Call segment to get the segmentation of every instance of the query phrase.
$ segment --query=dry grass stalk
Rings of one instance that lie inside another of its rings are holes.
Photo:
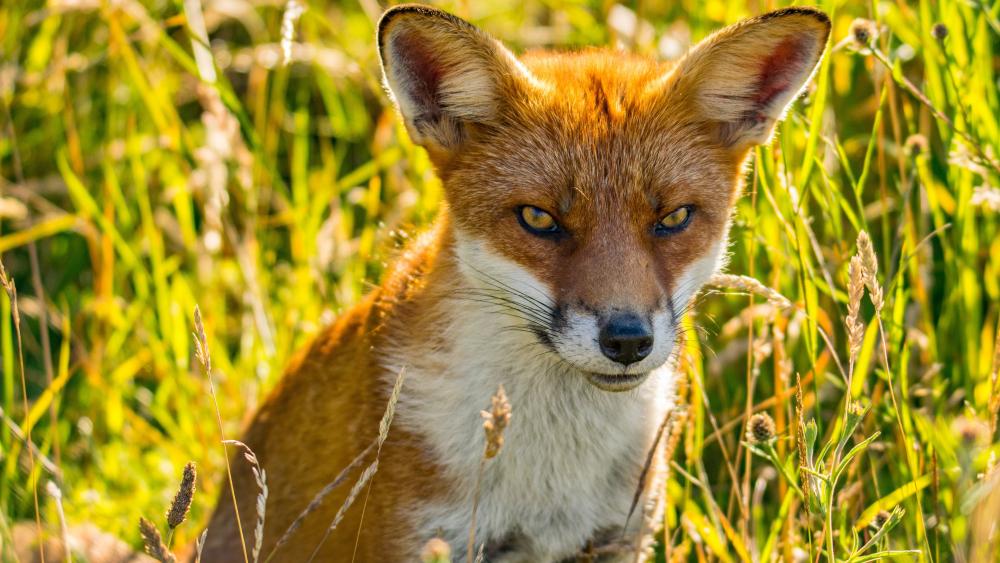
[[[195,466],[193,462],[188,462],[184,468],[181,483],[178,491],[174,497],[167,513],[167,523],[169,528],[174,529],[185,520],[192,502],[195,490],[196,472]]]
[[[50,480],[46,484],[46,488],[49,495],[55,502],[57,513],[59,520],[65,563],[72,563],[72,557],[70,539],[64,508],[62,501],[62,492],[55,482]]]
[[[7,294],[10,303],[12,320],[16,337],[22,397],[22,406],[25,417],[30,412],[28,403],[22,339],[20,324],[20,315],[15,282],[8,275],[2,261],[0,261],[0,282]],[[31,425],[25,424],[25,441],[28,452],[29,466],[28,474],[33,496],[35,521],[37,537],[43,537],[37,487],[37,479],[31,479],[30,476],[35,474],[35,456],[32,448],[33,442],[31,432]],[[45,560],[45,556],[43,542],[39,542],[38,547],[41,562]]]
[[[25,445],[35,457],[35,458],[48,473],[57,480],[62,481],[62,473],[54,460],[47,458],[34,442],[28,442],[26,436],[25,431],[14,420],[9,417],[4,409],[0,406],[0,418],[11,434]]]
[[[310,556],[309,561],[313,561],[329,536],[338,526],[348,508],[352,506],[361,490],[369,483],[377,471],[381,449],[387,437],[405,378],[405,367],[398,374],[391,392],[387,406],[379,425],[379,433],[376,443],[376,456],[374,461],[364,470],[335,516],[332,522]],[[274,554],[274,550],[268,558],[269,560]],[[364,515],[362,511],[362,521]]]
[[[223,448],[226,467],[226,473],[238,531],[244,560],[245,563],[249,563],[249,556],[247,549],[233,480],[231,466],[226,445],[224,426],[214,385],[211,368],[211,358],[206,335],[199,307],[196,305],[194,309],[194,322],[195,328],[194,337],[196,353],[196,357],[201,365],[209,385],[210,394],[212,398]]]
[[[1000,415],[1000,319],[998,319],[995,338],[994,353],[992,361],[991,378],[991,394],[989,403],[990,421],[990,437],[995,436],[998,420],[998,415]]]
[[[329,483],[318,493],[314,497],[306,508],[300,513],[275,544],[265,561],[270,561],[276,552],[287,543],[299,528],[307,517],[321,506],[323,500],[344,481],[349,474],[361,464],[364,459],[377,446],[377,440],[374,441],[362,452]]]
[[[504,441],[504,432],[509,423],[511,415],[511,407],[502,384],[491,398],[491,411],[480,411],[484,420],[483,427],[486,439],[483,455],[481,459],[474,492],[467,552],[467,562],[472,563],[475,546],[475,538],[476,516],[480,497],[483,474],[487,460],[494,458],[501,451]]]
[[[683,434],[689,413],[687,407],[677,407],[674,412],[674,420],[671,426],[671,431],[668,437],[664,453],[664,458],[668,460],[672,459],[674,453],[678,445]]]
[[[654,458],[660,442],[666,428],[671,425],[671,436],[676,425],[672,424],[679,413],[675,414],[675,411],[671,410],[666,415],[660,424],[655,435],[653,442],[647,452],[645,461],[639,476],[633,498],[622,529],[622,540],[624,540],[632,516],[640,500],[646,485],[646,481],[649,471],[653,465]]]
[[[368,483],[377,471],[380,460],[376,458],[363,472],[356,483],[353,486],[347,498],[340,508],[319,545],[315,549],[309,560],[313,561],[317,555],[321,547],[330,533],[334,531],[342,520],[348,508],[352,506],[360,492]]]
[[[794,308],[793,303],[787,298],[775,290],[766,286],[759,281],[751,277],[747,276],[727,274],[716,274],[711,277],[708,283],[713,286],[732,289],[736,289],[760,296],[765,298],[774,306],[780,309],[785,310]]]
[[[197,539],[195,547],[196,549],[195,563],[200,563],[204,546],[207,536],[208,530],[204,529]]]
[[[401,391],[402,386],[405,379],[405,367],[398,374],[389,398],[387,406],[379,425],[379,433],[377,443],[377,449],[380,453],[381,448],[387,437],[390,426],[393,419],[396,407]]]
[[[166,546],[159,531],[153,523],[145,518],[140,517],[139,528],[146,552],[152,557],[162,563],[175,563],[176,559]]]
[[[801,482],[801,488],[804,496],[803,501],[808,505],[812,485],[810,475],[803,469],[810,468],[806,450],[804,429],[805,431],[804,410],[803,389],[800,375],[796,372],[796,399],[795,403],[796,425],[796,442],[799,460],[799,474]]]
[[[261,466],[255,454],[249,446],[242,442],[235,440],[226,440],[226,444],[234,445],[244,449],[244,458],[250,463],[254,478],[259,490],[256,500],[255,506],[257,518],[254,535],[254,542],[251,554],[254,563],[258,562],[263,540],[266,515],[266,506],[268,495],[268,489],[266,481],[266,472]]]

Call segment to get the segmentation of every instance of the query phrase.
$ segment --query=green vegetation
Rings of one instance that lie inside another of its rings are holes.
[[[36,496],[43,525],[59,533],[58,506],[45,484],[57,483],[69,524],[89,522],[138,546],[141,514],[165,530],[163,514],[190,459],[202,475],[188,521],[175,530],[173,545],[193,542],[223,486],[225,467],[214,398],[229,439],[278,378],[289,356],[321,326],[365,292],[396,248],[432,217],[442,194],[424,153],[409,142],[381,87],[372,29],[381,9],[375,1],[311,3],[281,36],[285,3],[105,0],[12,1],[0,5],[0,254],[17,291],[18,323],[9,293],[0,294],[0,560],[12,559],[12,528],[35,518]],[[870,3],[820,2],[835,22],[830,51],[807,94],[790,113],[772,147],[757,151],[734,222],[729,273],[754,277],[780,296],[706,290],[692,316],[682,368],[687,375],[686,410],[667,433],[675,448],[662,553],[667,560],[768,561],[864,560],[889,549],[905,561],[989,561],[999,557],[1000,478],[997,435],[1000,347],[1000,1],[923,0]],[[717,27],[779,5],[728,0],[637,1],[624,8],[592,0],[543,0],[512,8],[504,1],[442,3],[516,47],[611,45],[670,58]],[[214,394],[195,357],[193,310],[200,305],[213,361]],[[849,292],[849,266],[862,230],[875,244],[855,262],[856,287]]]

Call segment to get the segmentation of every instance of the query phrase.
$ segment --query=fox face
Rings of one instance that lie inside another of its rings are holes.
[[[505,318],[526,330],[539,345],[602,389],[616,391],[634,388],[674,352],[679,323],[694,295],[722,263],[732,206],[740,191],[743,166],[751,146],[768,142],[776,123],[808,81],[822,55],[829,31],[827,16],[809,9],[788,9],[737,24],[706,39],[674,66],[610,51],[530,54],[520,59],[474,26],[444,12],[409,4],[389,10],[380,22],[378,39],[385,80],[413,140],[426,148],[444,184],[459,267],[474,296],[494,302]]]

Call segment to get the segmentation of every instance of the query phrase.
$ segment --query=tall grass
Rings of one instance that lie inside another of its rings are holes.
[[[380,88],[373,33],[378,2],[297,3],[290,18],[283,2],[51,0],[44,4],[17,0],[0,5],[0,254],[18,290],[19,317],[7,293],[0,294],[0,559],[11,558],[11,529],[35,518],[38,483],[55,481],[69,527],[88,521],[139,546],[138,517],[163,512],[185,462],[197,459],[203,480],[186,526],[177,527],[173,545],[193,542],[226,480],[220,431],[236,437],[242,419],[274,384],[291,352],[369,288],[397,247],[432,216],[442,196],[425,154],[408,141]],[[760,280],[720,279],[726,289],[707,291],[685,326],[686,424],[670,432],[675,446],[660,553],[663,560],[864,560],[880,550],[923,561],[984,561],[997,557],[1000,474],[997,470],[1000,352],[1000,3],[983,0],[923,0],[872,3],[820,1],[835,23],[830,51],[807,94],[781,126],[774,145],[757,150],[735,215],[729,272]],[[517,48],[613,45],[670,59],[717,27],[781,4],[725,0],[639,1],[620,6],[594,0],[442,2]],[[849,267],[860,231],[871,235],[868,269],[883,291],[881,308],[849,291]],[[199,377],[190,332],[195,302],[200,304],[215,366],[222,430],[205,377]],[[773,418],[774,438],[748,440],[747,424],[759,412]],[[58,535],[61,509],[51,498],[38,497],[40,521]]]

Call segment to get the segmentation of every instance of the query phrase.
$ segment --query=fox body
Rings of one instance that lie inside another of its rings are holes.
[[[723,262],[729,220],[751,146],[767,142],[778,120],[811,77],[826,45],[830,21],[819,11],[800,8],[782,10],[736,24],[706,39],[674,66],[609,50],[530,54],[520,58],[465,21],[427,6],[407,5],[389,9],[378,25],[378,43],[387,85],[412,139],[426,149],[444,185],[446,203],[432,227],[403,251],[378,288],[319,335],[293,360],[243,437],[266,470],[269,490],[262,559],[316,495],[373,442],[398,372],[406,372],[392,426],[378,456],[377,472],[333,531],[328,529],[361,471],[377,455],[371,450],[351,475],[313,510],[275,553],[275,560],[362,561],[410,561],[435,535],[446,539],[456,555],[465,553],[484,444],[480,412],[502,383],[514,411],[501,453],[484,465],[475,522],[475,542],[487,561],[558,561],[572,558],[586,547],[624,538],[636,546],[644,521],[656,516],[659,469],[666,463],[655,450],[657,430],[672,408],[672,358],[678,350],[679,323],[694,295]],[[238,561],[243,557],[232,501],[227,490],[209,525],[204,561]],[[233,462],[233,481],[247,542],[254,536],[256,484],[245,464]],[[636,491],[643,491],[636,515],[627,519]],[[642,471],[652,450],[652,468]]]

